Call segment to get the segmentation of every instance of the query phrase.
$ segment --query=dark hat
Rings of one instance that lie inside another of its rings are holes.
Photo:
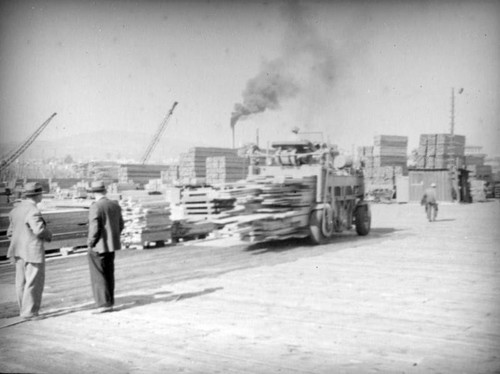
[[[93,182],[92,182],[90,187],[88,190],[88,192],[106,192],[106,188],[104,182],[102,181],[95,181]]]
[[[24,196],[28,197],[35,196],[39,195],[43,193],[43,188],[41,184],[37,182],[31,182],[25,184],[23,191]]]

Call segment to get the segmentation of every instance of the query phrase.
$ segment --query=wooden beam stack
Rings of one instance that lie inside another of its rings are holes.
[[[147,184],[149,180],[154,179],[160,179],[162,171],[168,170],[170,166],[163,164],[159,165],[141,164],[122,164],[119,169],[118,178],[120,183],[127,183],[132,182],[137,183],[142,185]]]
[[[454,166],[461,167],[463,163],[464,152],[465,148],[465,136],[460,135],[442,134],[422,134],[420,138],[418,151],[417,168],[426,169],[441,169],[448,168],[453,165]]]
[[[248,158],[240,157],[233,155],[231,156],[223,156],[207,157],[206,162],[206,183],[210,185],[218,185],[233,182],[247,178],[249,162]]]
[[[122,233],[121,238],[122,244],[126,247],[142,247],[151,242],[168,241],[171,237],[171,231],[172,221],[170,218],[170,204],[163,195],[149,195],[145,193],[141,194],[136,193],[124,196],[120,203],[125,223],[125,227]]]
[[[220,218],[228,227],[228,231],[238,234],[243,241],[257,242],[269,240],[284,239],[291,237],[305,237],[309,235],[309,220],[310,208],[315,199],[316,183],[316,177],[290,178],[272,178],[266,177],[253,179],[252,183],[243,188],[240,184],[233,190],[227,189],[223,192],[230,195],[234,192],[237,199],[237,207],[232,211],[228,211],[225,217]]]
[[[215,157],[224,156],[233,157],[237,156],[237,149],[207,147],[193,147],[186,153],[180,155],[179,168],[179,179],[181,184],[202,184],[206,183],[207,172],[206,161],[208,157]]]

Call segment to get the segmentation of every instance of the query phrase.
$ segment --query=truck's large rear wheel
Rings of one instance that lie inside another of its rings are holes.
[[[368,207],[366,206],[361,206],[356,209],[355,214],[355,221],[356,231],[358,235],[363,236],[367,235],[370,231],[371,227],[371,215]]]
[[[314,210],[311,214],[309,223],[310,233],[310,237],[311,241],[315,244],[323,244],[331,235],[333,231],[333,211],[329,205],[323,209],[325,210]]]

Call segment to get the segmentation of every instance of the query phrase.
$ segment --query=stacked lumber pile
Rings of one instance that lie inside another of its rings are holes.
[[[170,204],[163,195],[150,195],[146,193],[135,193],[124,196],[120,202],[125,225],[121,238],[122,244],[126,247],[142,247],[152,242],[168,241],[171,237],[171,230],[172,222],[170,218]]]
[[[244,179],[246,178],[248,173],[249,159],[245,157],[239,157],[235,154],[230,156],[221,156],[207,157],[206,162],[206,183],[210,185],[215,185],[233,182]]]
[[[168,165],[165,166],[167,166],[161,173],[161,177],[160,177],[162,181],[165,185],[172,186],[176,184],[178,182],[179,178],[179,165],[177,164],[172,164]]]
[[[236,199],[228,196],[222,196],[213,189],[208,187],[204,188],[185,189],[181,191],[180,203],[184,211],[184,216],[193,217],[205,218],[220,214],[225,211],[233,209]]]
[[[474,179],[470,181],[470,191],[473,203],[474,202],[482,202],[487,201],[487,196],[486,185],[485,187],[486,181]]]
[[[448,168],[451,166],[462,167],[465,148],[465,136],[460,135],[442,134],[422,134],[420,137],[417,162],[417,168],[424,169],[441,169]]]
[[[227,189],[223,192],[237,199],[237,207],[232,211],[228,211],[225,217],[215,223],[223,223],[228,227],[228,231],[239,235],[241,240],[253,242],[272,240],[279,240],[294,237],[305,237],[309,235],[309,221],[310,207],[315,198],[316,184],[316,177],[288,178],[280,178],[265,177],[253,179],[247,186],[235,186],[234,190]]]
[[[68,246],[85,246],[87,242],[88,230],[88,209],[76,209],[62,209],[42,210],[42,214],[46,222],[47,226],[53,233],[52,241],[45,244],[45,250],[57,249]],[[7,237],[7,231],[9,224],[9,218],[7,213],[0,216],[0,256],[5,256],[9,245],[9,240]]]
[[[205,184],[207,175],[206,168],[206,161],[208,157],[230,156],[237,156],[238,150],[225,148],[201,147],[194,147],[189,150],[188,153],[181,154],[179,162],[179,179],[180,183],[185,185],[194,184]]]
[[[137,183],[142,185],[147,184],[149,180],[154,179],[161,179],[161,172],[168,169],[169,167],[168,165],[132,164],[124,164],[120,166],[118,176],[119,182],[124,183],[128,183],[132,182]]]
[[[384,135],[374,136],[374,146],[358,147],[358,158],[364,165],[364,176],[367,193],[373,188],[392,189],[395,184],[395,180],[400,176],[404,176],[408,174],[407,162],[408,162],[407,150],[408,146],[408,139],[406,136]]]

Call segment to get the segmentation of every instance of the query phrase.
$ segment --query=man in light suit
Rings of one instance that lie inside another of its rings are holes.
[[[106,187],[102,181],[97,181],[92,183],[89,192],[93,193],[95,197],[95,201],[91,206],[89,212],[88,255],[92,289],[97,308],[94,313],[103,313],[112,311],[114,303],[114,288],[115,284],[114,273],[114,266],[115,250],[121,249],[120,235],[124,227],[124,223],[120,206],[117,201],[111,200],[106,197]]]
[[[7,234],[10,239],[10,243],[7,255],[16,266],[16,290],[21,318],[29,320],[35,320],[40,318],[38,315],[41,304],[45,278],[45,253],[44,242],[51,242],[52,234],[48,228],[37,205],[42,199],[43,187],[38,183],[27,183],[24,188],[24,199],[9,213],[10,223]]]

